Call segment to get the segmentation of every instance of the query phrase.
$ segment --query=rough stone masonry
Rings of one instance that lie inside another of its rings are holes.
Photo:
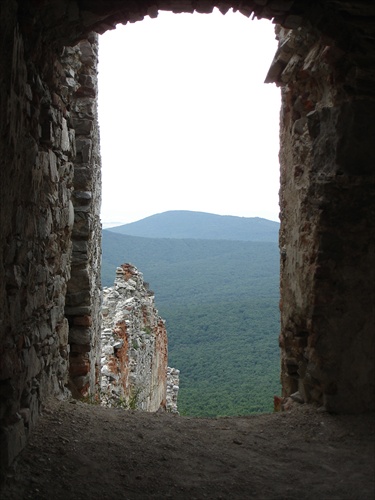
[[[154,303],[154,295],[143,280],[143,274],[130,264],[124,264],[116,269],[116,278],[113,287],[103,289],[102,326],[101,339],[102,343],[101,356],[101,380],[100,401],[107,406],[118,406],[146,411],[166,410],[177,414],[177,398],[179,387],[179,370],[168,366],[168,343],[165,322],[159,315]]]

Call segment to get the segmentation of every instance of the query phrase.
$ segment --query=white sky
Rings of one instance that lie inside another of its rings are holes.
[[[160,13],[158,18],[117,27],[101,36],[99,44],[99,116],[103,170],[103,189],[102,218],[104,226],[116,222],[126,223],[169,210],[189,210],[249,217],[258,216],[278,221],[278,191],[279,187],[278,140],[280,92],[275,86],[263,83],[277,47],[273,25],[268,21],[251,20],[240,14],[229,12],[224,16],[215,10],[210,15]]]

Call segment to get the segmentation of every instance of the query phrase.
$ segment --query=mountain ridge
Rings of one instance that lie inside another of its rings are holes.
[[[155,238],[227,240],[238,241],[270,241],[277,242],[280,223],[259,217],[242,217],[227,215],[220,215],[203,212],[199,212],[183,210],[172,210],[149,216],[138,221],[105,229],[114,233],[125,234],[133,236]]]

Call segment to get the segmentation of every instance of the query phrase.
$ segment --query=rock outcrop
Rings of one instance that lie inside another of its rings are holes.
[[[102,404],[146,411],[155,411],[162,409],[177,413],[177,397],[179,386],[179,371],[168,366],[168,343],[165,322],[159,315],[154,303],[154,294],[149,289],[138,269],[130,264],[124,264],[117,268],[114,286],[103,290],[103,304],[101,374],[101,398]]]

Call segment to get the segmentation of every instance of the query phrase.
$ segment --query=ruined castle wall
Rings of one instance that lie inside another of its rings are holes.
[[[68,323],[64,315],[65,295],[68,281],[70,277],[71,239],[74,217],[71,195],[73,182],[74,132],[70,119],[69,105],[72,89],[63,66],[59,63],[52,47],[44,46],[40,39],[34,40],[35,46],[30,46],[18,21],[16,1],[6,0],[0,6],[0,30],[1,34],[0,55],[1,66],[0,79],[1,92],[0,149],[1,172],[0,193],[1,206],[0,219],[0,387],[1,463],[8,463],[20,450],[37,417],[42,402],[51,394],[63,394],[68,374]]]
[[[10,463],[24,445],[26,438],[36,419],[43,403],[50,396],[64,396],[69,379],[69,364],[71,368],[72,387],[79,394],[89,390],[93,391],[98,380],[100,287],[100,168],[96,106],[96,83],[97,41],[95,34],[75,48],[56,47],[44,40],[40,32],[29,28],[32,18],[25,16],[15,1],[6,0],[0,4],[0,63],[0,136],[7,139],[0,141],[0,201],[0,392],[1,464]]]
[[[158,314],[154,301],[154,295],[144,282],[142,273],[136,268],[130,264],[124,264],[117,268],[114,286],[103,290],[102,353],[102,371],[101,392],[100,396],[103,404],[110,406],[119,406],[146,411],[156,411],[160,408],[177,413],[178,376],[180,371],[168,367],[168,343],[165,322]]]
[[[371,137],[363,132],[373,130],[374,101],[352,76],[353,72],[346,54],[312,31],[300,30],[295,32],[279,29],[280,48],[267,77],[282,87],[282,101],[280,140],[281,185],[280,194],[281,222],[280,241],[281,263],[281,377],[284,397],[298,392],[303,401],[321,404],[334,411],[361,411],[374,408],[374,306],[374,256],[373,237],[374,179],[373,175],[374,151]]]

